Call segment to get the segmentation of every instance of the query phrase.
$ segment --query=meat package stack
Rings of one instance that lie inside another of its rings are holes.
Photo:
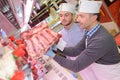
[[[48,26],[46,22],[40,22],[40,23],[31,29],[28,30],[21,33],[20,36],[24,41],[26,45],[26,50],[28,54],[29,58],[33,59],[37,59],[46,53],[49,48],[59,40],[60,36],[61,35],[51,30]]]

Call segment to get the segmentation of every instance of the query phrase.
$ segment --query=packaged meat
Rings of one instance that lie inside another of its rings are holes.
[[[52,30],[48,27],[47,23],[43,22],[40,22],[39,24],[32,28],[27,31],[21,33],[20,36],[24,41],[26,45],[26,50],[27,52],[29,57],[33,59],[37,59],[46,53],[49,48],[59,40],[60,36],[60,35]]]

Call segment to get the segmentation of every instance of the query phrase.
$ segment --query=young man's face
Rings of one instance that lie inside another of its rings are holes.
[[[66,11],[63,11],[59,12],[59,17],[62,24],[62,25],[66,26],[70,25],[73,21],[73,17],[74,18],[72,13]]]
[[[78,14],[77,21],[79,24],[81,28],[89,30],[90,28],[91,30],[91,26],[92,28],[94,21],[95,23],[96,17],[95,19],[94,15],[86,13],[79,12]]]

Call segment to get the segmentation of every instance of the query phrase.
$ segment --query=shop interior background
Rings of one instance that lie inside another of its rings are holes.
[[[57,13],[58,8],[59,4],[65,2],[69,2],[76,5],[78,4],[79,0],[1,0],[0,3],[0,28],[4,29],[7,33],[9,35],[13,34],[17,37],[19,34],[21,32],[28,29],[33,27],[40,22],[44,20],[48,22],[48,23],[51,28],[59,26],[60,25],[54,26],[54,25],[59,22],[59,19]],[[101,0],[105,3],[102,5],[101,12],[101,23],[107,28],[110,33],[114,36],[118,33],[119,33],[120,23],[120,0]],[[59,28],[54,28],[56,29],[60,28],[58,27]]]

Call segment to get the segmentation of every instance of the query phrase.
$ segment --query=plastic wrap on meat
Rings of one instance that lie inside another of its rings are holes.
[[[26,50],[29,54],[32,58],[33,57],[36,56],[36,52],[35,52],[33,43],[32,42],[30,38],[29,40],[25,40],[26,46]]]
[[[46,29],[44,29],[41,34],[49,43],[50,44],[55,40],[53,39],[57,39],[53,36],[54,35],[47,32],[48,28]],[[45,34],[45,35],[44,36],[44,34]],[[57,35],[56,34],[56,36],[57,36]]]
[[[21,33],[20,37],[25,41],[26,46],[26,50],[28,54],[29,57],[33,59],[37,59],[46,53],[49,48],[55,43],[59,40],[60,37],[59,34],[53,31],[48,27],[47,23],[42,22],[38,24],[38,25],[31,29],[22,33]]]
[[[40,52],[44,51],[44,47],[40,44],[38,39],[36,35],[33,35],[31,38],[32,44],[33,42],[34,49],[36,53],[42,53]]]
[[[48,25],[44,22],[42,22],[38,25],[37,25],[31,29],[28,30],[23,32],[20,34],[20,38],[24,39],[28,39],[33,35],[37,33],[42,31],[43,29],[48,28]]]
[[[37,25],[31,29],[29,30],[31,34],[31,35],[39,32],[40,30],[41,32],[44,28],[48,28],[48,26],[45,22],[41,22],[41,23]]]
[[[29,39],[31,35],[29,31],[30,30],[26,31],[25,31],[20,34],[20,38],[21,38],[25,40]]]

